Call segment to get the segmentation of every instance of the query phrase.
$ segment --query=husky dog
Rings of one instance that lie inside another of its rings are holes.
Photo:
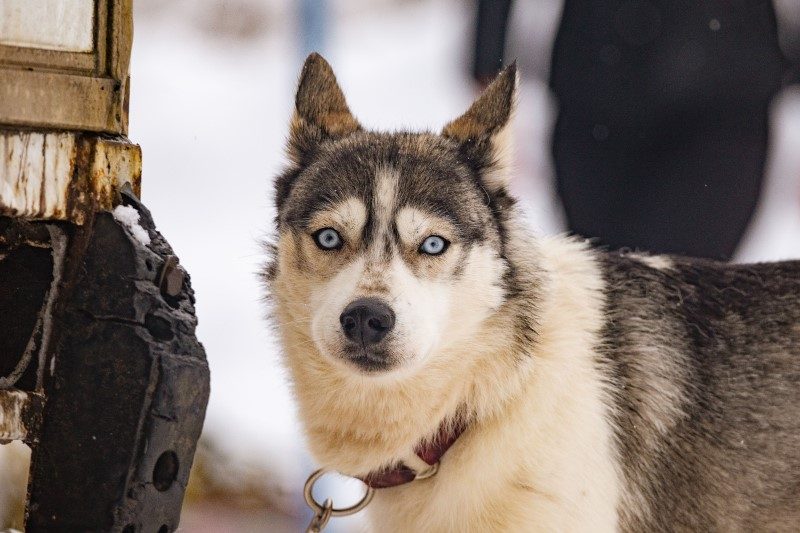
[[[311,55],[302,69],[288,144],[289,166],[276,180],[277,238],[266,274],[276,322],[311,451],[321,466],[391,487],[378,489],[368,509],[374,531],[541,531],[545,532],[664,531],[800,531],[800,262],[743,265],[595,250],[575,238],[535,238],[524,229],[507,187],[510,178],[503,140],[513,110],[517,81],[515,66],[507,67],[463,115],[445,126],[440,134],[366,132],[351,113],[329,65],[318,55]],[[413,473],[406,483],[379,481],[391,473]],[[425,468],[438,460],[438,472],[432,476]],[[420,451],[438,449],[432,462]]]

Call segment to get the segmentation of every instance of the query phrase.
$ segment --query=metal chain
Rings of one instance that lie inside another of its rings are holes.
[[[320,533],[325,527],[330,519],[333,508],[333,502],[329,497],[324,503],[321,510],[316,512],[306,530],[306,533]]]

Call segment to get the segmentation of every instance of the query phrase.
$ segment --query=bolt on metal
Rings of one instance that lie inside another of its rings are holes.
[[[168,255],[159,274],[158,283],[161,293],[172,297],[176,297],[180,294],[183,284],[185,278],[185,274],[179,266],[177,257],[173,255]]]

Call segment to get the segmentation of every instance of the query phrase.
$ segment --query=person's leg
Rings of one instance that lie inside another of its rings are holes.
[[[596,3],[589,0],[567,0],[554,50],[551,83],[560,105],[553,137],[553,153],[559,190],[571,230],[614,248],[629,248],[725,259],[731,258],[758,199],[767,148],[767,113],[769,101],[779,88],[784,64],[779,50],[774,16],[770,3],[737,4],[683,0]]]

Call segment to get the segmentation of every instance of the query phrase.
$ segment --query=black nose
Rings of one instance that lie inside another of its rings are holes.
[[[376,344],[382,340],[395,325],[395,315],[391,308],[376,298],[360,298],[350,303],[340,316],[340,322],[346,338],[353,342],[368,346]]]

